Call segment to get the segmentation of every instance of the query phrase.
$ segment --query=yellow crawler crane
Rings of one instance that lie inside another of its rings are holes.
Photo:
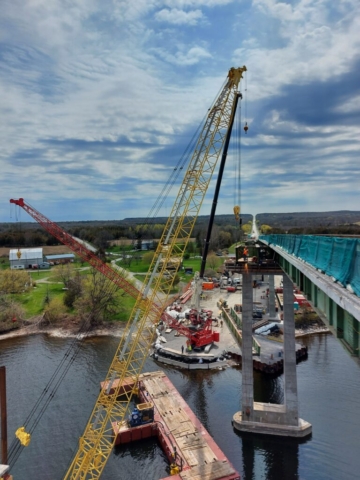
[[[223,147],[226,135],[235,113],[235,107],[238,95],[238,86],[246,67],[230,68],[226,83],[209,112],[171,212],[144,283],[143,289],[138,297],[104,382],[106,386],[101,390],[84,432],[79,441],[79,448],[63,480],[82,480],[99,479],[114,445],[115,438],[113,434],[112,423],[124,421],[133,395],[136,391],[138,380],[154,337],[155,327],[160,317],[158,310],[153,308],[154,303],[164,309],[176,275],[166,270],[167,264],[175,258],[182,258],[189,240],[213,173]],[[124,378],[133,377],[134,389],[118,397]]]

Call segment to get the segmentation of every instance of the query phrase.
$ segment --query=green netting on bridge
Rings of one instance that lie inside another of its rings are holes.
[[[292,254],[328,275],[334,278],[344,286],[350,285],[356,295],[360,297],[360,240],[356,239],[302,235],[265,235],[258,238],[273,245],[283,248],[287,253]]]

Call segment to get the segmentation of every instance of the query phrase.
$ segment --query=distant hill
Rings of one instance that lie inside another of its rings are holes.
[[[260,213],[255,216],[260,225],[264,224],[276,228],[287,230],[292,229],[305,228],[332,227],[352,225],[360,226],[360,211],[353,211],[344,210],[340,211],[320,212],[269,213]],[[114,226],[121,226],[126,227],[143,223],[160,224],[165,224],[167,217],[158,217],[149,221],[149,219],[144,217],[133,217],[120,220],[111,220],[59,222],[58,224],[66,230],[76,227],[82,228],[91,227],[104,228]],[[227,214],[225,215],[216,215],[215,219],[215,223],[218,227],[235,224],[234,215]],[[201,215],[197,218],[196,227],[201,228],[209,223],[209,215]],[[21,230],[41,228],[36,222],[21,222]],[[15,223],[0,223],[0,232],[8,230],[14,227]],[[254,218],[251,214],[241,214],[242,224],[246,224]]]
[[[265,213],[257,214],[256,218],[260,225],[265,224],[275,228],[289,229],[296,228],[307,228],[330,227],[360,224],[360,211],[353,211],[343,210],[341,211],[319,212],[305,212],[283,213]]]
[[[229,225],[233,225],[235,222],[234,215],[228,214],[224,215],[215,215],[215,224],[219,226]],[[143,218],[127,218],[119,222],[127,225],[149,222],[149,219]],[[199,215],[197,219],[196,225],[200,226],[204,224],[208,224],[210,216],[208,215]],[[157,217],[156,219],[152,219],[151,223],[156,223],[163,224],[167,221],[167,217]],[[245,214],[241,216],[243,224],[253,220],[253,216],[249,214]]]

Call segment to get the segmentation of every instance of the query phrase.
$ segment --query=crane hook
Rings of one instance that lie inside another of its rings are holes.
[[[249,128],[247,124],[247,123],[246,121],[244,128],[244,129],[246,135]]]

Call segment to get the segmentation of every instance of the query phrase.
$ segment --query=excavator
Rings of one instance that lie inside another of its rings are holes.
[[[134,286],[125,285],[125,280],[106,264],[102,265],[86,251],[85,247],[75,246],[74,239],[68,239],[77,249],[80,256],[115,282],[121,288],[136,297],[136,301],[110,366],[104,382],[79,442],[78,449],[65,475],[64,480],[82,480],[99,479],[113,448],[115,440],[112,426],[113,422],[122,422],[131,408],[132,397],[136,394],[140,375],[154,339],[157,325],[166,308],[176,273],[168,275],[167,264],[177,258],[181,259],[184,254],[220,155],[229,142],[238,100],[241,96],[239,85],[244,73],[248,69],[244,66],[230,69],[224,84],[208,113],[163,232],[141,290],[137,292]],[[55,234],[56,226],[43,216],[26,205],[23,199],[10,200],[24,209],[46,228],[51,228]],[[125,392],[120,388],[130,376],[133,387]],[[56,237],[65,243],[66,232],[56,230]],[[223,170],[226,156],[223,155],[221,166]],[[199,276],[197,290],[202,283]],[[110,272],[103,265],[109,268]]]

